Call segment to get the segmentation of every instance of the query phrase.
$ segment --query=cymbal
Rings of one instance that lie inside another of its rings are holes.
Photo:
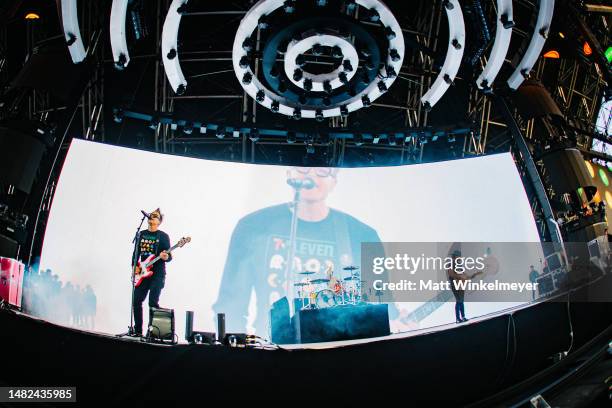
[[[315,274],[315,272],[311,271],[306,271],[302,272],[297,273],[303,275],[308,275]]]
[[[342,269],[348,271],[353,271],[359,269],[359,267],[353,266],[347,266]]]
[[[331,280],[329,279],[322,278],[320,279],[315,279],[311,281],[311,283],[316,284],[327,283]]]

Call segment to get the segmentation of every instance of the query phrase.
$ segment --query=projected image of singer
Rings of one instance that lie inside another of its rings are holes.
[[[253,325],[258,335],[268,336],[268,313],[270,305],[285,295],[284,273],[289,251],[292,214],[291,202],[261,209],[242,218],[233,231],[217,300],[213,307],[214,313],[225,313],[227,331],[245,332],[247,323],[248,309],[252,291],[255,291],[257,312]],[[362,242],[379,242],[380,238],[374,229],[350,215],[328,206],[326,201],[338,183],[338,169],[325,167],[308,168],[296,167],[288,169],[286,182],[293,188],[287,192],[292,195],[296,188],[300,190],[298,208],[297,235],[293,268],[296,278],[301,277],[300,272],[311,272],[309,279],[325,278],[325,270],[331,265],[335,271],[342,271],[342,267],[360,264],[360,246]]]

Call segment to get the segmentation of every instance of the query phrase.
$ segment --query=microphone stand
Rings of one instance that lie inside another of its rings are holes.
[[[127,332],[123,333],[117,335],[117,337],[122,337],[126,336],[133,337],[135,334],[133,317],[133,313],[135,293],[135,284],[134,280],[135,270],[138,260],[136,257],[138,245],[138,241],[143,223],[146,217],[147,216],[143,213],[140,223],[136,230],[134,237],[132,241],[133,245],[133,257],[131,277],[132,294],[131,297],[130,320],[130,325]]]
[[[295,313],[293,284],[294,278],[294,261],[296,245],[297,226],[298,218],[298,208],[302,186],[293,186],[295,191],[293,200],[291,206],[293,210],[292,214],[290,234],[289,241],[290,239],[290,245],[288,253],[288,257],[285,268],[285,280],[287,287],[287,299],[289,302],[289,313],[290,319]]]

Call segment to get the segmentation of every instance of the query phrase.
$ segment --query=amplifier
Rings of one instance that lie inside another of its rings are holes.
[[[362,304],[360,305],[346,305],[317,309],[307,309],[298,311],[292,319],[297,343],[311,343],[357,339],[384,336],[390,334],[390,329],[387,304]]]
[[[1,299],[7,302],[11,305],[19,308],[21,307],[24,272],[25,267],[24,264],[16,260],[9,258],[4,258],[0,257],[0,299]]]

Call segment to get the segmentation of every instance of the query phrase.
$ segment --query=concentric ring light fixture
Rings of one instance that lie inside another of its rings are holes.
[[[368,106],[383,93],[390,88],[401,69],[405,51],[403,34],[398,22],[386,5],[380,0],[345,0],[343,9],[350,10],[362,19],[348,17],[327,2],[289,2],[285,0],[260,0],[246,14],[238,27],[233,46],[233,65],[237,79],[247,93],[260,104],[275,112],[295,118],[314,118],[321,120],[328,117],[345,116],[350,112]],[[255,70],[256,56],[261,59],[262,69]],[[365,25],[363,16],[371,16]],[[254,43],[257,36],[260,44]]]
[[[494,43],[487,63],[481,74],[476,81],[477,86],[481,89],[490,89],[502,66],[508,51],[512,34],[512,27],[514,26],[513,17],[512,0],[497,0],[497,25]]]
[[[527,49],[521,61],[507,82],[510,88],[516,90],[529,75],[543,48],[548,35],[554,10],[554,0],[539,0],[539,10],[535,29]]]
[[[117,69],[124,69],[128,65],[130,60],[126,38],[126,17],[128,4],[128,0],[113,0],[111,9],[110,24],[110,39],[114,62]]]
[[[85,59],[86,53],[80,31],[78,19],[77,2],[76,0],[62,0],[58,2],[64,35],[73,63],[79,63]]]
[[[446,57],[442,68],[432,86],[420,100],[426,109],[429,109],[435,105],[448,89],[453,82],[458,71],[462,60],[465,47],[465,26],[461,7],[458,0],[445,0],[443,3],[446,11],[449,28],[449,39]]]
[[[175,93],[180,95],[185,92],[187,84],[186,80],[182,72],[178,56],[178,34],[182,13],[188,0],[174,0],[171,4],[164,23],[162,33],[162,59],[166,75],[171,86]]]

